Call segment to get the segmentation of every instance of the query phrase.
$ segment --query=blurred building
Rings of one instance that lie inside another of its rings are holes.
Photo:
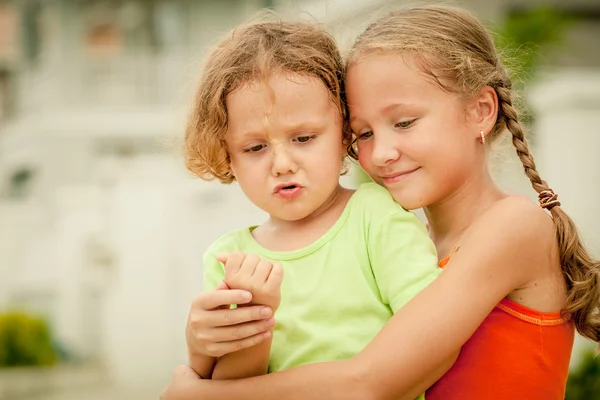
[[[218,37],[268,4],[262,1],[227,0],[211,1],[160,0],[128,1],[104,1],[46,0],[0,2],[0,124],[0,309],[24,308],[46,316],[62,346],[75,358],[101,360],[118,380],[132,384],[156,377],[168,378],[171,367],[184,359],[183,332],[187,306],[201,287],[201,255],[207,244],[226,231],[243,224],[259,223],[263,215],[248,203],[236,188],[200,182],[187,174],[172,142],[181,136],[188,104],[204,53]]]
[[[270,7],[291,18],[311,18],[326,23],[345,48],[368,21],[367,16],[403,2],[386,0],[320,1],[205,0],[0,0],[0,309],[25,308],[42,314],[49,320],[58,340],[74,358],[102,361],[117,381],[133,385],[155,380],[166,381],[173,366],[185,360],[183,331],[188,304],[201,287],[201,253],[214,238],[233,228],[260,222],[265,215],[246,201],[237,187],[199,181],[186,173],[175,146],[167,145],[181,137],[191,93],[205,52],[219,36],[264,7]],[[534,1],[498,0],[483,2],[471,0],[460,2],[486,20],[498,23],[507,16],[540,4],[555,6],[580,19],[567,33],[565,48],[555,56],[527,93],[536,113],[534,149],[543,178],[549,181],[600,257],[600,214],[595,203],[600,196],[600,56],[600,4],[596,1]],[[499,167],[498,176],[507,188],[533,195],[515,157]]]

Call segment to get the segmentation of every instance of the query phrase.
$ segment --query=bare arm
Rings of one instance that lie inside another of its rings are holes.
[[[217,380],[236,379],[264,375],[268,372],[271,345],[272,341],[272,331],[270,338],[259,344],[253,347],[227,354],[218,359],[211,378]]]
[[[188,359],[190,367],[203,379],[211,379],[216,363],[217,359],[216,358],[193,353],[188,350]]]
[[[308,365],[284,372],[276,373],[280,378],[273,390],[277,393],[292,393],[299,390],[299,394],[291,397],[295,399],[305,398],[316,399],[349,400],[363,400],[380,399],[375,391],[369,390],[366,377],[351,369],[353,364],[343,362],[335,362]],[[278,398],[264,381],[256,387],[248,386],[249,382],[256,383],[256,379],[248,379],[232,381],[205,381],[200,379],[194,374],[187,370],[184,365],[176,369],[172,382],[159,399],[164,400],[202,400],[221,397],[225,393],[233,398],[251,399]],[[452,365],[456,359],[455,355],[428,373],[425,378],[400,394],[394,395],[386,398],[392,400],[413,400],[427,389],[433,382],[441,377]],[[311,384],[298,388],[298,379],[307,381],[313,379],[314,375],[320,377]],[[289,371],[294,371],[296,376],[290,376]]]
[[[435,382],[434,371],[457,352],[501,299],[532,279],[535,267],[544,263],[554,240],[551,222],[546,214],[531,210],[535,206],[520,199],[508,198],[497,203],[469,229],[460,243],[461,247],[440,277],[425,289],[398,312],[367,347],[358,355],[348,361],[314,364],[255,378],[223,382],[199,380],[188,386],[189,399],[201,400],[227,398],[274,400],[283,398],[291,400],[316,399],[395,399],[400,395],[414,390],[415,385]]]
[[[432,384],[441,378],[454,364],[457,358],[458,358],[459,352],[457,352],[451,357],[447,360],[443,362],[439,365],[433,370],[427,373],[418,383],[414,385],[412,389],[404,391],[403,393],[399,395],[401,397],[394,397],[394,400],[414,400],[418,396],[423,393],[432,386]]]
[[[443,305],[444,312],[423,313],[421,310],[429,292],[433,292],[441,280],[448,276],[446,270],[439,278],[398,312],[365,350],[350,360],[345,361],[313,364],[260,377],[231,381],[210,381],[196,380],[187,386],[187,396],[180,399],[206,400],[224,398],[233,398],[249,400],[275,400],[283,398],[291,400],[315,399],[346,400],[376,400],[406,398],[419,393],[414,386],[427,387],[438,378],[432,372],[446,359],[450,358],[453,353],[449,350],[441,357],[440,353],[446,348],[460,347],[468,334],[450,344],[444,340],[444,336],[453,340],[452,325],[456,323]],[[423,325],[433,323],[438,320],[440,328],[445,325],[450,329],[444,333],[443,329],[423,329]],[[421,319],[425,314],[427,322],[407,324],[403,318]],[[168,396],[164,400],[171,400]]]
[[[253,298],[252,305],[257,303],[269,306],[273,313],[277,311],[281,298],[280,288],[283,277],[283,270],[281,264],[260,259],[257,255],[245,255],[241,253],[219,254],[219,260],[225,264],[225,281],[229,288],[246,289],[251,291]],[[212,374],[212,379],[216,380],[237,379],[268,374],[268,369],[273,331],[271,330],[262,335],[269,337],[258,345],[226,354],[219,358]]]

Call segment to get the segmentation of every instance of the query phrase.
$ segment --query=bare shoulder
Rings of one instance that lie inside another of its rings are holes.
[[[555,251],[556,244],[554,226],[552,219],[548,213],[530,200],[520,196],[509,196],[496,202],[470,226],[461,239],[459,245],[461,250],[455,254],[455,264],[462,264],[469,267],[470,271],[478,270],[482,276],[489,277],[494,276],[498,279],[506,281],[505,289],[513,290],[536,278],[540,272],[540,266],[548,265],[549,255]]]
[[[536,204],[529,199],[523,196],[510,196],[498,201],[472,225],[473,230],[491,230],[496,232],[494,234],[498,239],[507,238],[511,241],[518,240],[524,244],[531,246],[530,250],[534,250],[553,242],[555,229],[552,218],[549,213]]]

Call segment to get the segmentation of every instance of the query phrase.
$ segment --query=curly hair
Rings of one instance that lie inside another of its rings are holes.
[[[286,22],[279,20],[252,23],[238,27],[220,41],[207,60],[185,131],[184,156],[187,168],[194,174],[206,180],[217,179],[224,183],[230,183],[235,180],[230,170],[230,159],[224,139],[228,124],[228,113],[226,105],[226,96],[248,81],[267,81],[271,76],[281,73],[291,73],[316,78],[325,85],[343,120],[343,140],[346,145],[351,142],[351,133],[347,121],[347,111],[343,84],[344,64],[336,43],[332,36],[323,28],[307,22]]]

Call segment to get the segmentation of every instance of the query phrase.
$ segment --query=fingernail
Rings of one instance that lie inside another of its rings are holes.
[[[267,339],[271,336],[271,332],[270,331],[266,331],[263,335],[264,338]]]
[[[275,318],[271,318],[266,321],[266,325],[269,327],[273,326],[277,323],[276,322]]]
[[[251,300],[252,296],[250,292],[244,292],[242,295],[242,299],[247,301]]]
[[[271,315],[271,309],[268,307],[263,307],[260,312],[261,316],[267,316]]]

